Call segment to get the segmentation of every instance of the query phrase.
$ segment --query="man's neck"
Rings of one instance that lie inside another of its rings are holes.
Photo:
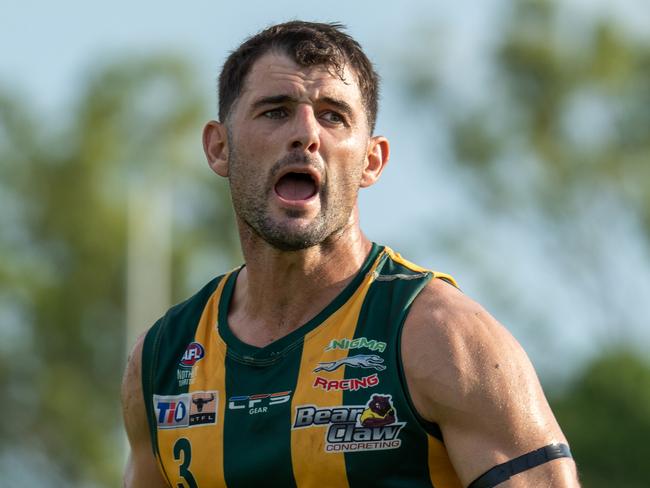
[[[257,239],[241,239],[246,265],[239,274],[228,316],[229,325],[234,334],[244,342],[261,347],[274,341],[296,329],[315,316],[331,302],[357,274],[371,249],[371,243],[360,231],[358,223],[354,222],[341,233],[328,239],[322,243],[304,250],[288,252],[280,251]]]

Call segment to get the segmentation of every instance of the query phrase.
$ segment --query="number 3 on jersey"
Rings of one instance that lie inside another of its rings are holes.
[[[188,439],[184,438],[180,438],[175,442],[173,449],[174,459],[177,461],[181,461],[179,468],[179,473],[183,480],[187,483],[187,487],[181,483],[176,484],[178,488],[198,488],[198,485],[189,469],[191,461],[191,445]]]

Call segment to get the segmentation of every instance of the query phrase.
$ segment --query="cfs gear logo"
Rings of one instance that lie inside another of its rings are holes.
[[[327,351],[339,349],[344,350],[351,350],[363,348],[367,348],[373,351],[385,352],[386,347],[386,343],[375,340],[370,340],[365,337],[361,337],[352,340],[345,338],[332,340],[324,350]]]
[[[383,371],[387,367],[383,365],[384,361],[380,356],[374,355],[356,355],[354,356],[346,357],[335,361],[327,362],[319,362],[317,367],[312,372],[326,371],[331,372],[344,365],[357,368],[372,369]]]
[[[205,353],[204,347],[200,343],[196,342],[191,342],[187,347],[184,353],[180,362],[180,366],[184,368],[191,368],[198,361],[204,357]]]
[[[270,394],[258,394],[247,396],[234,396],[229,398],[228,405],[229,410],[239,410],[248,409],[248,414],[251,415],[263,413],[267,413],[269,407],[274,406],[288,402],[291,397],[292,390]]]
[[[158,428],[163,429],[183,428],[216,423],[218,400],[218,392],[214,391],[198,392],[177,395],[153,395],[154,409]]]
[[[396,413],[392,403],[392,395],[373,395],[364,406],[350,406],[318,408],[311,405],[297,407],[292,429],[310,428],[323,426],[327,428],[325,434],[325,451],[329,453],[334,452],[353,452],[394,449],[401,447],[401,440],[398,436],[401,430],[407,423],[398,421]]]
[[[326,391],[336,390],[337,391],[356,391],[362,388],[368,388],[373,387],[379,384],[378,374],[374,372],[374,374],[360,378],[356,378],[337,380],[330,380],[321,376],[317,376],[312,386],[315,388],[320,388]]]

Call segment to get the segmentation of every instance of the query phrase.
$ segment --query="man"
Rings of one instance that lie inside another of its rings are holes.
[[[127,487],[308,486],[503,487],[578,487],[574,463],[529,361],[517,342],[484,310],[458,290],[452,277],[415,266],[390,249],[372,243],[360,232],[356,193],[377,182],[390,156],[388,139],[373,135],[377,109],[378,79],[360,46],[336,25],[295,21],[271,27],[246,41],[227,59],[220,77],[220,122],[210,121],[204,129],[204,147],[211,170],[229,181],[246,265],[214,280],[187,301],[172,308],[137,343],[128,363],[123,388],[124,421],[132,449],[124,480]]]

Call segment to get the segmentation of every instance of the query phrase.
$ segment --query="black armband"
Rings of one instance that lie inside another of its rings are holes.
[[[471,483],[467,488],[492,488],[517,474],[556,459],[566,457],[570,458],[572,457],[569,447],[564,444],[549,444],[549,445],[528,453],[506,462],[493,467]]]

